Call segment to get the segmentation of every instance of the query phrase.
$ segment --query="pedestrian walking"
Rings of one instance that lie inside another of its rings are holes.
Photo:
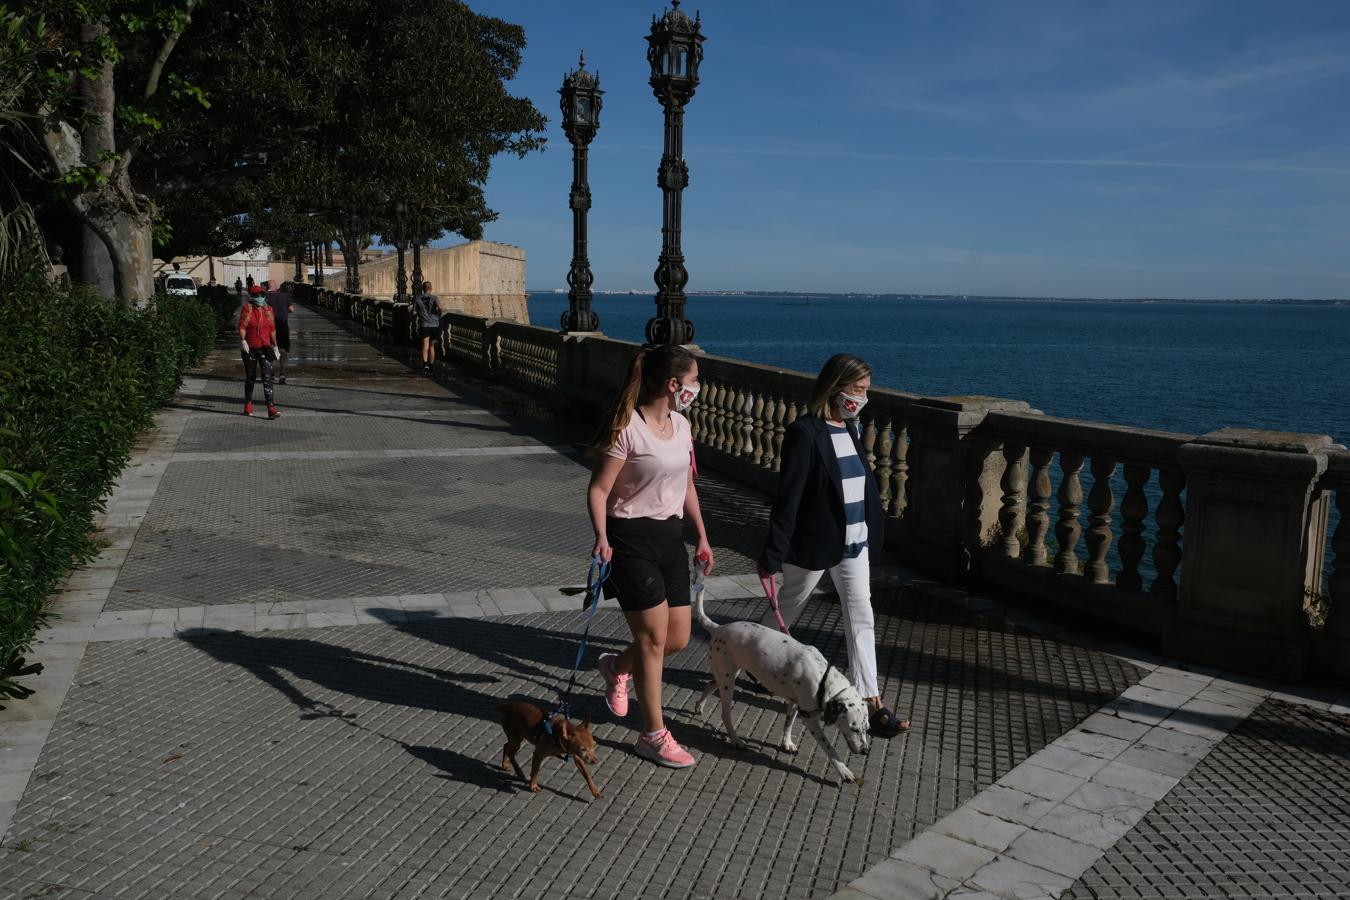
[[[779,488],[773,505],[766,542],[757,566],[762,579],[783,573],[778,605],[789,623],[797,617],[824,573],[828,570],[839,595],[846,636],[850,680],[868,704],[872,732],[887,738],[909,729],[909,722],[898,719],[881,701],[877,673],[874,618],[870,592],[870,547],[882,547],[884,521],[879,493],[858,440],[858,415],[868,399],[872,370],[863,360],[844,353],[829,358],[814,383],[807,414],[797,418],[786,430],[782,447]]]
[[[246,275],[245,283],[245,287],[249,294],[252,296],[255,283],[252,275],[250,273]]]
[[[284,291],[284,284],[274,280],[263,282],[267,290],[265,295],[267,303],[272,312],[276,327],[276,339],[277,355],[276,380],[279,385],[287,384],[287,368],[290,345],[289,314],[294,310],[291,293]]]
[[[417,312],[419,323],[419,332],[424,375],[430,377],[434,369],[437,342],[439,337],[442,312],[438,297],[431,293],[432,283],[424,280],[421,287],[421,293],[414,297],[413,301]]]
[[[237,276],[234,285],[235,291],[237,295],[242,295],[243,289],[243,284],[242,280]]]
[[[281,415],[274,402],[273,374],[273,362],[276,357],[276,327],[272,309],[268,306],[261,286],[255,284],[250,292],[249,301],[243,305],[240,315],[239,328],[245,371],[245,393],[244,416],[252,416],[252,401],[257,374],[261,368],[264,396],[268,410],[268,419],[276,419]]]
[[[709,572],[715,564],[696,494],[692,433],[684,414],[699,392],[697,361],[691,352],[675,345],[640,351],[597,439],[587,452],[596,461],[588,490],[588,509],[596,537],[592,553],[613,564],[612,576],[604,584],[604,596],[618,599],[634,639],[622,653],[602,653],[597,664],[606,684],[606,703],[616,716],[627,716],[629,678],[634,675],[643,729],[635,744],[636,754],[664,766],[681,768],[693,765],[696,760],[676,742],[663,721],[662,686],[664,658],[688,645],[691,624],[689,562],[683,536],[686,518],[697,535],[695,560]]]

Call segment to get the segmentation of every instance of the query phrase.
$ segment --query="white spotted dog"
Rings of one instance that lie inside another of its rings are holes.
[[[731,713],[735,679],[740,671],[748,671],[770,692],[789,701],[780,748],[792,754],[798,750],[792,739],[792,728],[799,713],[845,783],[857,780],[826,736],[823,725],[837,725],[852,752],[866,754],[870,745],[868,711],[865,702],[846,677],[826,661],[821,651],[778,631],[756,623],[741,621],[718,626],[704,611],[704,594],[697,581],[693,607],[701,626],[711,634],[709,658],[712,677],[694,711],[706,719],[707,702],[715,688],[720,692],[723,723],[733,745],[743,749],[745,745],[734,730]]]

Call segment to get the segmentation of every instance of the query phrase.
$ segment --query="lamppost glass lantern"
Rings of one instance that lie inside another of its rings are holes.
[[[577,69],[567,74],[559,91],[563,130],[573,147],[573,175],[569,203],[573,216],[573,256],[567,277],[569,308],[562,316],[561,325],[565,332],[593,332],[599,329],[599,319],[591,307],[593,278],[587,254],[587,216],[591,203],[588,175],[588,146],[598,130],[603,91],[599,87],[599,73],[586,70],[583,52]]]
[[[664,104],[669,100],[682,105],[688,102],[698,84],[698,70],[703,57],[701,21],[698,14],[692,19],[679,8],[681,0],[672,0],[672,8],[659,18],[653,16],[647,57],[651,68],[650,83],[658,99]]]

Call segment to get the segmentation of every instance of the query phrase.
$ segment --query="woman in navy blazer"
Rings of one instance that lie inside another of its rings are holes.
[[[857,420],[871,386],[871,370],[864,361],[848,354],[837,354],[828,360],[815,381],[808,411],[786,429],[781,457],[780,481],[759,566],[761,578],[783,573],[779,602],[784,616],[794,620],[825,572],[829,571],[840,598],[846,634],[851,681],[868,703],[873,733],[888,737],[910,728],[908,721],[900,721],[881,701],[877,673],[874,619],[870,596],[870,546],[882,546],[884,521],[880,496],[858,440]]]

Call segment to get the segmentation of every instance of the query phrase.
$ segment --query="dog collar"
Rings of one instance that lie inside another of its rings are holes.
[[[834,700],[847,690],[847,686],[829,697],[825,699],[825,690],[829,675],[833,667],[828,663],[816,690],[816,697],[817,709],[809,711],[799,709],[798,714],[803,718],[808,719],[823,712],[829,701]]]
[[[551,715],[546,714],[544,718],[536,728],[537,736],[542,737],[545,733],[552,738],[561,752],[561,758],[563,762],[570,761],[570,754],[563,743],[560,735],[554,732]]]

